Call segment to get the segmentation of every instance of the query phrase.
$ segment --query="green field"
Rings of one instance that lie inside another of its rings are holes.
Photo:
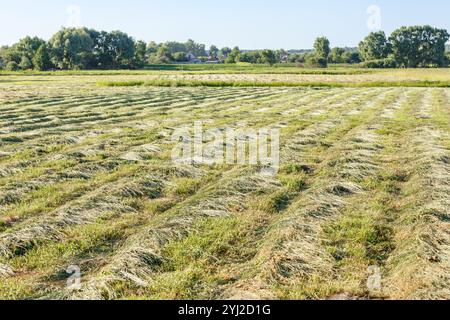
[[[164,70],[124,71],[85,71],[34,73],[0,73],[0,299],[331,299],[448,299],[450,284],[450,69],[384,70],[365,70],[342,67],[326,70],[290,67],[210,66],[181,66]],[[191,125],[197,120],[204,120],[206,128],[238,128],[243,120],[249,128],[277,128],[281,130],[281,167],[276,176],[265,176],[257,165],[180,165],[172,161],[172,133],[178,128]],[[69,291],[67,284],[69,266],[80,266],[81,288]],[[366,285],[374,270],[380,270],[381,286],[376,288]]]

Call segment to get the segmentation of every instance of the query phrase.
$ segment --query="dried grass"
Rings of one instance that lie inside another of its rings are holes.
[[[392,254],[388,262],[388,277],[385,282],[387,292],[394,298],[407,299],[448,299],[450,295],[450,231],[449,227],[450,215],[450,202],[449,198],[450,190],[450,166],[448,162],[449,151],[440,146],[439,141],[443,134],[436,130],[427,128],[418,130],[412,133],[414,137],[410,143],[414,159],[411,164],[415,171],[415,175],[408,183],[408,187],[414,195],[412,201],[417,202],[413,210],[406,210],[402,216],[398,231],[398,247]]]
[[[0,263],[0,279],[5,277],[9,277],[14,275],[12,268],[4,264]]]
[[[174,209],[170,217],[164,219],[156,225],[151,225],[128,239],[121,249],[112,257],[108,266],[103,269],[101,275],[98,275],[98,286],[95,285],[97,277],[92,278],[90,284],[86,289],[86,294],[84,288],[76,295],[86,298],[90,296],[104,296],[105,288],[104,275],[110,276],[112,286],[116,281],[129,282],[139,286],[147,285],[152,276],[165,261],[162,251],[169,242],[178,241],[186,237],[192,232],[191,228],[198,219],[208,217],[220,218],[228,215],[234,210],[244,210],[246,200],[252,194],[260,194],[281,187],[279,183],[254,170],[243,169],[237,171],[220,181],[213,187],[203,190],[201,194]],[[105,291],[110,292],[111,288]]]
[[[62,237],[64,228],[71,226],[81,225],[91,223],[97,219],[108,213],[121,214],[135,212],[135,209],[123,203],[122,197],[137,197],[141,196],[149,198],[155,198],[160,196],[164,187],[173,176],[197,176],[199,171],[194,168],[184,167],[162,167],[158,171],[139,180],[135,178],[120,183],[116,182],[110,184],[102,187],[94,192],[85,196],[58,209],[47,216],[39,217],[26,222],[0,234],[0,256],[10,258],[27,250],[43,242],[51,241],[55,241]]]

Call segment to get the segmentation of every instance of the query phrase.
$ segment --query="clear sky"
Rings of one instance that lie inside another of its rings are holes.
[[[361,39],[373,29],[379,28],[389,33],[401,25],[429,24],[450,30],[450,1],[445,0],[256,0],[81,0],[0,0],[0,45],[11,44],[26,35],[35,35],[47,39],[62,26],[82,25],[100,30],[122,30],[139,40],[163,42],[169,40],[184,41],[190,38],[207,45],[215,44],[221,47],[238,45],[243,49],[281,48],[290,49],[310,48],[315,38],[322,35],[328,36],[333,46],[356,46]]]

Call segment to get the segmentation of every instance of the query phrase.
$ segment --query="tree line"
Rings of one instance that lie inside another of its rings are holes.
[[[411,27],[403,27],[393,32],[388,39],[385,33],[381,31],[372,33],[359,44],[359,52],[367,67],[403,67],[407,68],[426,67],[443,67],[449,65],[450,59],[448,52],[446,54],[446,44],[450,37],[449,33],[444,29],[440,29],[429,26],[415,26]]]
[[[410,27],[402,27],[394,31],[388,38],[383,31],[370,33],[359,45],[357,51],[347,51],[341,48],[335,48],[331,49],[329,40],[324,37],[318,38],[315,42],[313,52],[306,55],[305,61],[309,61],[309,64],[319,67],[327,67],[327,63],[362,63],[362,67],[373,68],[406,68],[429,67],[445,67],[450,65],[450,54],[447,50],[448,46],[446,44],[450,38],[449,33],[444,29],[440,29],[429,26],[412,26]]]
[[[141,69],[147,64],[183,63],[196,62],[269,64],[284,63],[295,63],[311,67],[327,67],[329,63],[360,64],[365,67],[374,68],[388,68],[403,67],[407,68],[424,67],[439,67],[448,66],[450,62],[447,43],[450,37],[448,30],[424,26],[403,27],[395,31],[388,37],[383,31],[370,33],[356,48],[331,48],[329,39],[323,37],[317,38],[314,44],[314,49],[297,52],[282,50],[264,50],[244,51],[238,47],[232,48],[225,47],[220,49],[213,45],[206,49],[206,45],[190,40],[184,43],[176,42],[161,43],[138,41],[121,31],[104,32],[86,28],[63,28],[46,41],[37,37],[26,37],[10,47],[6,46],[0,48],[0,69],[13,70],[71,70],[94,69]]]
[[[146,62],[145,59],[147,48],[146,42],[136,41],[125,33],[119,31],[107,32],[84,28],[64,28],[58,32],[48,41],[35,37],[26,37],[10,47],[2,47],[0,50],[0,59],[4,68],[8,70],[26,70],[33,69],[42,71],[51,69],[66,70],[101,69],[142,68]]]

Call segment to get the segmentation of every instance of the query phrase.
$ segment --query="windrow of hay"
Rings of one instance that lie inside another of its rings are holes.
[[[277,129],[282,129],[290,127],[290,124],[298,122],[306,122],[311,123],[322,120],[329,117],[334,113],[344,107],[345,101],[354,98],[355,100],[366,94],[359,89],[345,89],[340,91],[336,90],[317,90],[317,92],[303,96],[299,99],[291,102],[288,109],[284,107],[280,108],[278,107],[274,110],[280,110],[275,114],[281,117],[280,121],[277,119],[273,119],[274,124],[270,124],[271,127]],[[263,116],[272,116],[266,112]],[[291,107],[292,103],[296,107]],[[347,104],[345,107],[350,108]]]
[[[336,218],[347,204],[347,198],[365,191],[353,180],[373,174],[376,167],[361,169],[356,177],[348,176],[347,162],[338,165],[331,160],[327,164],[334,167],[334,173],[330,176],[319,177],[305,194],[288,209],[286,217],[282,219],[272,226],[264,245],[259,254],[254,260],[263,262],[258,263],[259,272],[254,278],[241,280],[223,292],[223,298],[242,298],[245,291],[261,298],[258,292],[273,291],[275,285],[293,286],[319,279],[323,281],[332,280],[334,273],[334,259],[331,254],[327,252],[322,244],[322,226],[326,221]],[[354,133],[354,136],[366,136],[363,143],[353,139],[340,146],[342,154],[354,160],[353,164],[360,164],[362,168],[371,162],[371,154],[376,149],[363,147],[366,142],[375,145],[376,136],[366,133],[371,129],[364,129]],[[358,154],[362,150],[367,151],[365,155]]]
[[[161,148],[155,145],[149,144],[145,144],[147,145],[143,145],[136,147],[135,147],[131,150],[120,156],[120,159],[130,161],[141,161],[150,159],[151,155],[161,152]]]
[[[433,97],[433,93],[431,90],[427,90],[424,94],[424,100],[421,105],[421,107],[416,114],[416,117],[420,119],[429,119],[431,116],[432,110],[431,106]]]
[[[314,91],[313,93],[308,90],[304,90],[306,94],[299,99],[294,102],[295,107],[289,109],[284,111],[282,111],[282,115],[287,116],[296,116],[299,110],[305,110],[303,109],[310,110],[320,105],[327,103],[331,100],[332,102],[336,97],[341,95],[336,92],[330,90],[324,89]],[[333,95],[329,94],[333,92]]]
[[[102,115],[105,108],[109,107],[108,100],[100,99],[99,106],[94,106],[87,104],[81,109],[73,113],[68,111],[67,106],[63,104],[56,106],[49,110],[45,109],[37,113],[44,115],[50,112],[56,114],[58,118],[65,120],[53,123],[45,130],[37,131],[32,131],[35,133],[33,137],[29,137],[21,143],[11,143],[5,146],[10,150],[13,146],[15,152],[22,152],[27,153],[36,150],[36,154],[34,166],[41,164],[47,157],[41,152],[51,152],[50,148],[46,148],[46,146],[60,143],[61,132],[65,132],[69,135],[69,141],[62,141],[64,143],[69,142],[69,145],[75,141],[70,136],[74,136],[80,142],[78,138],[81,132],[87,132],[101,129],[100,132],[105,133],[109,132],[109,128],[123,128],[132,129],[133,122],[141,122],[146,119],[151,119],[151,121],[164,118],[166,114],[161,112],[162,109],[170,110],[170,113],[178,112],[182,112],[180,108],[176,106],[176,102],[183,101],[183,106],[187,107],[184,114],[188,115],[195,108],[207,108],[202,102],[214,103],[217,105],[222,102],[223,108],[227,106],[221,99],[230,100],[230,102],[248,99],[257,99],[274,96],[273,92],[267,89],[249,90],[247,88],[247,92],[237,92],[237,90],[227,90],[225,92],[210,90],[207,92],[181,92],[181,97],[170,90],[164,90],[156,95],[163,96],[153,105],[146,105],[144,100],[142,106],[130,104],[120,105],[121,109],[125,111],[119,116],[116,109],[112,115]],[[18,130],[18,134],[27,134],[23,130],[15,121],[8,123],[0,123],[4,127],[11,125]],[[90,119],[85,116],[94,113],[90,110],[95,107],[95,114],[102,114],[101,119],[96,116]],[[138,110],[131,112],[131,108],[138,108]],[[171,100],[167,100],[166,95],[170,95]],[[84,142],[82,143],[87,145],[90,141]],[[195,115],[189,115],[191,119]],[[148,100],[153,99],[150,95]],[[30,115],[25,114],[24,118]],[[91,143],[95,139],[90,139]],[[58,150],[57,145],[54,150]],[[166,123],[170,118],[165,120]]]
[[[302,161],[301,157],[308,146],[320,145],[323,137],[330,133],[340,124],[344,123],[348,118],[355,115],[348,112],[347,110],[360,110],[360,112],[373,108],[379,103],[385,100],[389,92],[380,93],[379,91],[375,90],[369,93],[365,93],[360,96],[356,95],[349,99],[344,99],[336,104],[323,108],[328,119],[315,123],[304,129],[299,131],[289,138],[287,143],[283,147],[282,158],[283,162],[295,162]],[[330,110],[334,113],[329,114]]]
[[[321,226],[325,221],[338,216],[347,203],[345,198],[364,191],[355,181],[374,174],[378,168],[372,161],[373,155],[379,148],[376,142],[377,136],[370,127],[354,132],[352,138],[340,145],[339,149],[340,159],[328,161],[328,167],[332,168],[332,175],[319,178],[314,185],[295,206],[297,207],[292,214],[278,223],[270,237],[276,245],[272,247],[266,271],[271,280],[281,283],[293,283],[313,278],[317,276],[330,279],[333,275],[333,257],[325,251],[321,243]]]
[[[223,92],[219,91],[215,92],[211,91],[198,96],[184,93],[180,96],[174,92],[167,91],[165,95],[159,93],[161,97],[156,100],[151,96],[144,96],[137,99],[142,101],[135,103],[133,99],[130,101],[122,96],[111,98],[100,96],[96,103],[89,101],[78,106],[79,110],[71,110],[71,104],[65,105],[63,101],[57,105],[40,109],[33,114],[42,117],[53,117],[51,122],[41,120],[38,126],[25,126],[23,122],[30,118],[30,112],[25,110],[22,116],[13,120],[0,122],[2,128],[11,127],[11,131],[17,131],[18,137],[25,135],[27,131],[34,131],[36,134],[34,138],[41,138],[46,139],[52,135],[59,135],[62,129],[73,127],[72,131],[79,133],[81,124],[84,128],[93,127],[104,127],[107,123],[112,125],[121,119],[126,119],[128,123],[133,119],[141,119],[149,113],[157,112],[157,107],[171,106],[174,111],[177,103],[182,101],[184,106],[189,106],[194,102],[197,104],[203,101],[217,101],[220,99],[241,99],[252,96],[254,98],[263,95],[267,96],[271,94],[270,90],[247,90],[247,92],[236,92],[236,90]],[[15,115],[20,114],[20,110],[12,108],[11,111]],[[11,140],[11,136],[2,138],[0,134],[0,139],[6,139]],[[44,102],[36,102],[38,107],[43,107],[39,104]],[[116,103],[117,109],[111,109]],[[47,129],[40,132],[36,131],[39,129]],[[120,109],[124,113],[119,114]],[[23,125],[18,126],[19,122]]]
[[[29,205],[33,198],[34,193],[39,192],[46,188],[50,188],[58,183],[60,185],[65,182],[91,181],[95,176],[112,172],[119,166],[118,162],[106,160],[101,162],[82,162],[70,168],[55,172],[50,171],[45,175],[39,175],[35,178],[20,179],[16,179],[16,182],[8,184],[0,188],[0,210],[4,211],[5,215],[15,211],[19,206]],[[73,194],[70,198],[76,198],[81,195]],[[21,216],[20,219],[26,218],[25,216]]]
[[[401,89],[401,98],[396,101],[395,103],[391,104],[385,108],[380,116],[382,119],[386,120],[390,120],[394,119],[395,115],[395,114],[408,99],[408,97],[407,93],[410,92],[405,89]]]
[[[448,109],[448,89],[365,88],[213,87],[98,87],[94,82],[102,79],[128,81],[137,77],[106,77],[102,78],[52,78],[44,84],[0,84],[8,94],[0,94],[0,283],[0,297],[86,299],[155,298],[326,298],[334,295],[366,297],[367,263],[383,266],[389,258],[383,286],[387,288],[380,297],[442,297],[448,294],[448,182]],[[224,165],[181,167],[169,162],[173,131],[203,120],[203,130],[233,128],[278,128],[281,132],[281,168],[277,177],[262,175],[259,168],[235,167]],[[80,265],[82,274],[82,288],[78,292],[65,289],[65,271],[68,265]],[[276,76],[243,76],[242,81],[293,81],[282,75]],[[207,74],[203,81],[239,81],[240,74],[226,79]],[[425,140],[409,139],[409,130],[416,127]],[[177,80],[176,74],[166,80]],[[195,81],[195,75],[184,80]]]
[[[448,299],[450,295],[450,227],[449,223],[450,211],[450,155],[449,150],[440,144],[443,139],[448,141],[449,135],[429,127],[424,127],[411,132],[412,138],[408,145],[409,152],[411,159],[410,164],[413,174],[406,187],[408,197],[405,204],[405,208],[397,223],[396,232],[397,248],[392,254],[388,261],[386,278],[384,284],[391,298],[408,299]]]
[[[129,238],[123,246],[110,260],[108,264],[101,273],[90,278],[81,291],[69,294],[69,298],[96,299],[102,298],[111,299],[116,298],[111,287],[116,282],[124,282],[139,286],[148,284],[152,276],[165,261],[162,250],[169,242],[181,240],[191,233],[191,229],[195,222],[204,218],[218,218],[226,217],[234,211],[244,210],[247,202],[252,194],[263,194],[282,186],[273,177],[261,173],[256,169],[237,169],[229,173],[215,184],[199,192],[195,197],[180,204],[172,210],[167,217],[145,228],[137,234]]]
[[[4,277],[8,277],[14,275],[14,273],[12,269],[8,266],[1,263],[0,264],[0,279]]]
[[[11,176],[22,172],[25,164],[22,164],[22,163],[15,166],[13,165],[9,165],[4,167],[0,167],[0,178],[3,178]]]
[[[31,248],[45,241],[56,241],[63,236],[65,227],[91,223],[96,219],[108,213],[121,214],[135,211],[135,209],[124,203],[123,198],[134,196],[141,196],[152,199],[160,196],[165,185],[169,183],[172,178],[185,176],[190,177],[199,175],[199,171],[190,167],[161,167],[155,170],[144,171],[141,177],[135,176],[125,179],[107,184],[92,192],[74,201],[67,204],[48,215],[34,218],[18,225],[7,231],[0,234],[0,256],[6,258],[10,258],[18,254],[22,254]]]
[[[242,279],[230,286],[226,287],[221,297],[226,298],[241,299],[249,295],[258,298],[273,298],[283,296],[298,297],[293,290],[319,282],[333,282],[335,273],[335,259],[323,244],[323,232],[322,228],[325,224],[338,217],[348,204],[348,199],[354,196],[362,197],[366,192],[359,182],[377,174],[381,168],[375,160],[375,156],[383,147],[378,143],[379,137],[376,132],[379,128],[378,117],[386,106],[386,102],[398,96],[386,91],[379,99],[368,99],[363,109],[368,108],[369,115],[366,121],[375,125],[362,124],[351,131],[342,140],[336,141],[336,145],[330,147],[327,152],[327,158],[320,164],[309,189],[298,198],[287,210],[283,218],[271,226],[271,230],[266,236],[257,256],[243,267],[247,274]],[[287,289],[290,293],[282,292],[276,292],[279,287]],[[303,292],[302,297],[315,298]],[[266,294],[272,292],[271,296]]]
[[[32,171],[36,167],[41,166],[53,161],[77,160],[80,163],[71,169],[58,172],[49,169],[46,174],[37,176],[33,179],[29,177],[24,181],[18,184],[12,185],[6,185],[4,190],[1,191],[2,195],[2,204],[5,205],[20,203],[27,200],[27,197],[32,196],[32,192],[36,191],[45,186],[73,179],[91,179],[97,174],[102,172],[104,167],[108,170],[113,170],[116,166],[113,161],[104,158],[104,153],[105,147],[109,150],[113,148],[115,153],[129,149],[120,139],[124,138],[119,135],[117,139],[111,138],[95,145],[91,146],[92,142],[86,141],[86,137],[92,136],[87,130],[88,133],[75,135],[69,135],[63,138],[59,138],[54,142],[67,144],[69,148],[62,152],[56,154],[39,151],[39,158],[31,163],[28,171]],[[131,162],[150,159],[151,155],[160,150],[156,145],[145,144],[138,147],[133,147],[130,151],[125,153],[118,157]],[[96,160],[98,170],[91,170],[92,162],[85,159],[98,155],[102,156],[104,160]],[[14,170],[8,165],[6,174],[10,175],[17,174],[16,180],[21,180],[19,174],[27,172],[18,169]],[[236,99],[241,94],[246,98],[250,92],[240,92],[231,92],[227,91],[227,95]],[[212,94],[208,94],[215,99],[219,99],[223,98],[225,94]],[[88,142],[88,146],[79,146],[80,143],[84,144]],[[24,168],[24,164],[20,162],[20,168]],[[189,97],[196,94],[193,93],[188,95]],[[234,93],[238,93],[238,96],[233,96]],[[257,90],[262,93],[267,91]],[[15,190],[7,190],[12,187]],[[203,98],[200,94],[198,98]],[[124,133],[130,136],[130,133]]]
[[[48,156],[42,155],[39,158],[39,162],[35,163],[33,161],[33,166],[39,166],[46,159],[51,160],[75,159],[77,160],[96,155],[98,151],[90,147],[82,149],[71,149],[75,151],[69,151],[61,155],[57,154]],[[144,145],[130,152],[130,154],[124,154],[123,158],[133,161],[135,160],[139,160],[148,154],[157,151],[153,148],[150,150],[151,145]],[[56,180],[56,173],[51,176],[44,179],[37,178],[37,181],[29,182],[30,188],[27,190],[35,190],[35,186],[45,184],[47,185]],[[14,169],[10,164],[1,171],[3,177],[9,176],[15,174],[21,173],[24,166],[21,163],[19,169]],[[84,140],[82,135],[70,136],[61,140],[62,143],[71,145],[80,143]],[[11,194],[6,194],[4,203],[11,203]],[[27,188],[22,188],[19,190],[15,186],[15,191],[22,195],[25,192]],[[74,176],[76,175],[69,172],[67,175],[63,173],[63,176]],[[78,172],[82,173],[83,170],[77,170],[74,168],[73,172]],[[118,148],[124,147],[121,145],[116,147]],[[18,197],[14,197],[15,200]]]

